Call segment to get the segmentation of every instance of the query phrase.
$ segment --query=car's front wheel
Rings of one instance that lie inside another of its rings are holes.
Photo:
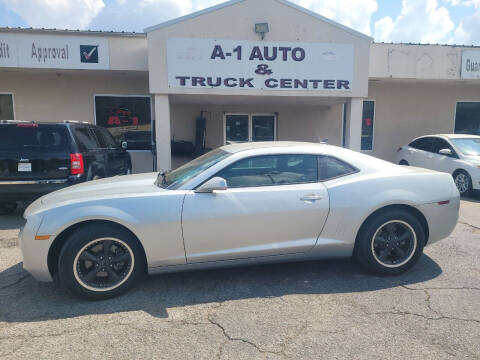
[[[471,194],[472,190],[472,182],[471,178],[467,172],[463,170],[458,170],[454,175],[454,181],[459,191],[461,196],[468,196]]]
[[[368,219],[361,229],[356,240],[354,255],[355,259],[367,269],[380,274],[393,275],[401,274],[413,266],[418,260],[422,254],[426,238],[424,230],[421,223],[413,214],[406,210],[402,209],[393,209],[378,213]]]
[[[60,254],[58,267],[59,271],[59,278],[62,284],[79,296],[92,300],[99,300],[114,297],[124,292],[138,282],[145,273],[146,262],[143,250],[137,239],[130,233],[118,227],[107,224],[95,224],[80,228],[69,237]]]

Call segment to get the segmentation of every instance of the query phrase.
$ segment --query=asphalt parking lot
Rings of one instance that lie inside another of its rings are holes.
[[[22,270],[22,260],[16,237],[22,222],[20,214],[0,217],[0,358],[27,358],[206,359],[280,359],[284,358],[321,359],[383,359],[387,358],[424,359],[480,359],[480,202],[478,198],[462,200],[460,223],[448,239],[426,248],[425,254],[415,268],[400,277],[376,277],[363,272],[350,260],[322,261],[175,274],[151,277],[132,291],[119,298],[101,302],[84,302],[66,294],[53,284],[38,283]]]

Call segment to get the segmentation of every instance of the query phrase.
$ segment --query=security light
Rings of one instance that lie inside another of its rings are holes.
[[[261,35],[262,40],[264,39],[265,35],[265,34],[269,32],[269,27],[268,23],[256,23],[255,26],[255,31],[256,33]]]

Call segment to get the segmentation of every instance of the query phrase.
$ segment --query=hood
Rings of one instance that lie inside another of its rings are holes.
[[[79,200],[85,201],[94,199],[97,200],[103,198],[145,193],[155,191],[165,191],[154,184],[159,173],[147,173],[142,174],[110,177],[109,178],[91,181],[69,187],[43,196],[40,200],[42,204],[47,205],[64,202]]]

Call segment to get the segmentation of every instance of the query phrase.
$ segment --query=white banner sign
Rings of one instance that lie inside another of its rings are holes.
[[[462,54],[462,60],[461,79],[480,79],[480,51],[464,51]]]
[[[65,36],[53,35],[25,34],[8,34],[0,33],[0,67],[41,68],[72,69],[109,69],[110,65],[109,57],[108,40],[100,37]]]
[[[310,91],[351,91],[353,87],[353,71],[354,55],[353,44],[307,43],[265,42],[182,38],[173,38],[168,40],[167,48],[168,72],[168,85],[172,88],[211,88],[234,89],[297,90]]]

